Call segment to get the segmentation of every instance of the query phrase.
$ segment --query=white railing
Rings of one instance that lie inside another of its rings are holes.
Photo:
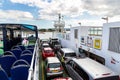
[[[36,41],[34,50],[31,63],[29,70],[28,79],[26,80],[39,80],[39,39],[36,40],[38,41]]]

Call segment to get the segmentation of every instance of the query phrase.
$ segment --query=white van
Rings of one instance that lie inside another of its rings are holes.
[[[61,48],[60,51],[58,51],[57,55],[61,62],[65,63],[69,60],[68,59],[75,57],[77,57],[77,56],[74,50],[73,50],[69,48]]]
[[[114,72],[105,66],[87,57],[85,58],[78,58],[80,59],[75,58],[68,61],[65,65],[66,68],[69,74],[73,79],[74,80],[119,80],[119,75]]]

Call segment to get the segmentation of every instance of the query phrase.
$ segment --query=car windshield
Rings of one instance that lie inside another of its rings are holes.
[[[49,45],[43,45],[43,47],[49,47]]]
[[[51,39],[57,41],[59,39],[55,38],[57,39]]]
[[[57,68],[61,66],[61,64],[59,63],[51,63],[47,66],[49,66],[49,68]]]
[[[64,55],[66,56],[64,57],[75,57],[77,55],[74,53],[68,53]]]
[[[53,51],[51,50],[46,50],[43,52],[47,53],[51,53]]]

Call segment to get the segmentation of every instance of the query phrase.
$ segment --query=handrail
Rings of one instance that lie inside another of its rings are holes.
[[[39,64],[38,63],[39,63],[39,39],[37,39],[36,43],[35,43],[35,47],[33,52],[33,57],[32,58],[31,64],[29,69],[28,79],[27,80],[38,80],[35,78],[37,75],[36,73],[38,73],[39,70],[38,70],[39,69]],[[35,64],[35,65],[34,64]],[[35,66],[35,67],[34,67]],[[34,68],[34,69],[33,68]],[[38,75],[39,75],[39,74]],[[38,78],[39,79],[39,78]]]

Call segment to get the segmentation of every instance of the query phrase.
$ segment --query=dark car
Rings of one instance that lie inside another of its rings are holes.
[[[52,45],[53,48],[55,52],[56,52],[60,50],[62,46],[61,45],[59,42],[54,42]]]
[[[58,38],[50,38],[49,43],[52,48],[53,48],[54,44],[57,42],[59,42]]]

